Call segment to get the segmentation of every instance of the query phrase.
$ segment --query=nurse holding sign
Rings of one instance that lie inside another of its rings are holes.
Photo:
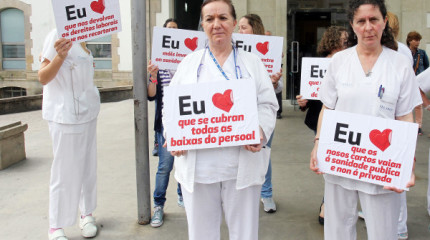
[[[319,174],[322,174],[316,164],[324,159],[317,159],[318,145],[321,129],[321,124],[325,109],[329,109],[409,122],[413,122],[412,113],[413,108],[422,103],[413,71],[410,67],[408,59],[395,51],[397,45],[387,23],[387,12],[384,1],[351,1],[349,5],[349,36],[348,43],[352,47],[334,55],[323,80],[320,92],[320,97],[323,107],[320,114],[314,148],[311,154],[310,165],[311,170]],[[363,210],[366,214],[366,225],[369,240],[384,239],[397,239],[397,228],[400,205],[400,195],[395,192],[402,192],[402,190],[392,187],[384,187],[374,184],[332,175],[325,174],[325,220],[324,231],[325,239],[356,239],[357,202],[359,198]],[[415,183],[415,177],[412,171],[410,183],[405,187],[412,187]],[[407,159],[403,161],[413,161],[413,159]]]
[[[258,239],[259,200],[260,192],[268,165],[268,154],[270,149],[264,146],[271,135],[275,125],[278,103],[269,76],[262,62],[256,55],[237,49],[232,41],[232,34],[237,24],[235,10],[230,0],[208,0],[203,3],[201,9],[202,26],[208,38],[208,44],[205,48],[190,54],[181,61],[169,87],[186,84],[197,84],[215,82],[222,85],[230,81],[244,80],[244,84],[255,85],[255,91],[250,93],[256,96],[255,100],[248,103],[256,106],[258,118],[260,139],[258,143],[241,146],[222,147],[196,150],[176,150],[171,152],[175,157],[175,178],[181,183],[188,223],[189,239],[220,239],[220,230],[222,211],[224,213],[230,234],[230,239]],[[169,139],[169,131],[166,131],[166,139]],[[190,115],[197,114],[194,110]],[[228,117],[230,113],[223,113]],[[163,122],[167,124],[163,116]]]

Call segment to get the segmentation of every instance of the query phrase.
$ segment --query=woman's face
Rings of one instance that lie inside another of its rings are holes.
[[[249,23],[248,19],[244,17],[239,20],[239,33],[244,34],[253,34],[253,30],[252,27]]]
[[[353,21],[354,22],[350,23],[354,32],[357,36],[358,44],[362,45],[366,47],[374,47],[380,45],[381,38],[387,22],[386,18],[383,18],[382,14],[378,6],[370,4],[363,4],[356,10],[354,16]]]
[[[166,28],[173,28],[177,29],[178,27],[177,23],[172,21],[170,22],[168,22],[166,26]]]
[[[202,26],[211,44],[223,44],[230,43],[232,34],[235,28],[237,21],[233,17],[230,12],[229,6],[225,3],[220,1],[215,1],[217,2],[212,2],[204,6],[202,10]]]

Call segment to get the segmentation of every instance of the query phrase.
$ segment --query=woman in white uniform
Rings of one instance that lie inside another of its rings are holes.
[[[58,40],[57,31],[53,30],[47,36],[44,44],[41,61],[41,66],[38,73],[40,82],[44,85],[43,90],[43,103],[42,110],[43,118],[48,121],[50,133],[53,143],[53,150],[54,158],[51,170],[49,212],[49,240],[67,240],[63,228],[75,224],[79,205],[81,214],[80,223],[83,237],[94,237],[97,233],[97,228],[92,214],[96,207],[96,129],[97,117],[100,107],[100,100],[99,93],[93,82],[94,69],[93,64],[93,58],[90,51],[86,48],[85,43],[77,44],[63,38]]]
[[[232,41],[231,37],[236,25],[236,16],[234,8],[230,0],[208,0],[203,3],[201,12],[202,26],[208,38],[209,43],[206,48],[188,55],[180,64],[169,86],[216,81],[234,81],[238,79],[247,79],[254,82],[256,87],[257,105],[260,126],[261,144],[243,146],[171,152],[175,156],[175,178],[181,183],[188,223],[189,240],[220,240],[220,229],[223,212],[229,231],[230,240],[242,239],[247,240],[258,239],[259,201],[261,186],[264,182],[268,164],[268,147],[262,148],[270,137],[275,126],[276,114],[278,107],[277,101],[270,78],[262,62],[256,55],[236,49]]]
[[[426,109],[430,111],[430,102],[426,95],[426,93],[430,93],[430,68],[428,68],[417,76],[417,81],[419,85],[421,92],[422,99],[424,103],[423,106],[425,106],[425,110]],[[429,158],[428,179],[428,183],[427,202],[427,210],[430,217],[430,156],[429,154]]]
[[[276,204],[273,199],[272,178],[272,169],[271,158],[269,158],[269,164],[264,183],[262,186],[261,195],[261,202],[263,203],[263,207],[264,211],[268,213],[272,213],[276,212]],[[238,24],[239,26],[239,33],[244,34],[248,34],[265,35],[264,26],[260,17],[256,14],[247,14],[240,19]],[[270,75],[271,80],[274,88],[275,94],[281,93],[283,88],[282,73],[282,67],[280,72]],[[267,144],[270,148],[273,140],[274,132],[273,132]]]
[[[314,149],[311,154],[310,169],[320,174],[317,164],[317,153],[321,124],[325,109],[330,109],[404,121],[413,122],[412,111],[416,105],[421,104],[420,93],[412,70],[406,57],[391,49],[396,49],[396,43],[387,24],[386,15],[387,11],[383,0],[351,0],[348,14],[350,23],[349,30],[349,42],[352,47],[334,55],[321,86],[320,94],[323,105],[320,115]],[[325,174],[325,218],[324,233],[325,239],[336,240],[356,239],[357,203],[359,198],[366,220],[367,231],[369,240],[390,240],[397,239],[397,226],[399,217],[400,201],[400,190],[393,187],[382,187],[377,185],[327,174]],[[415,180],[413,172],[408,187],[414,186]],[[386,88],[382,97],[378,92],[381,86]]]

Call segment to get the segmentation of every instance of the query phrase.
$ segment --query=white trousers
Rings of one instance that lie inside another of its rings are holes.
[[[49,220],[50,228],[61,228],[74,225],[77,218],[78,205],[82,215],[87,215],[93,212],[96,207],[96,170],[97,166],[96,155],[97,148],[96,143],[96,132],[97,118],[90,122],[82,124],[61,124],[53,122],[49,122],[49,128],[53,144],[53,152],[54,158],[51,169],[49,208]]]
[[[184,187],[182,190],[187,218],[188,226],[189,240],[220,240],[220,228],[222,220],[222,214],[224,211],[225,220],[229,230],[229,240],[258,240],[259,208],[259,201],[261,185],[248,187],[240,190],[236,190],[236,180],[231,180],[222,182],[210,184],[206,184],[194,183],[194,192],[188,192]]]
[[[326,182],[325,183],[325,192],[324,201],[325,205],[324,212],[324,239],[331,240],[356,240],[356,224],[358,216],[357,211],[357,203],[359,198],[362,209],[365,214],[365,218],[367,230],[368,240],[397,240],[397,231],[400,209],[400,195],[394,192],[385,194],[370,195],[359,191],[345,189],[339,185]]]
[[[408,232],[407,227],[407,202],[406,191],[404,191],[404,192],[400,194],[401,202],[400,209],[400,213],[398,225],[398,230],[397,230],[399,234],[402,233]]]
[[[430,154],[429,157],[429,162],[428,177],[428,186],[427,199],[427,203],[428,207],[427,208],[429,216],[430,216]]]

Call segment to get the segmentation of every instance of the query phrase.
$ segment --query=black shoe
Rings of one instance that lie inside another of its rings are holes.
[[[423,134],[422,128],[419,128],[418,131],[418,135],[420,136],[424,135]]]
[[[324,217],[321,217],[319,214],[318,218],[319,223],[322,225],[324,225]],[[321,209],[324,203],[325,202],[321,203],[319,213],[320,215],[321,213]]]
[[[277,113],[277,119],[282,119],[282,117],[280,113]]]

